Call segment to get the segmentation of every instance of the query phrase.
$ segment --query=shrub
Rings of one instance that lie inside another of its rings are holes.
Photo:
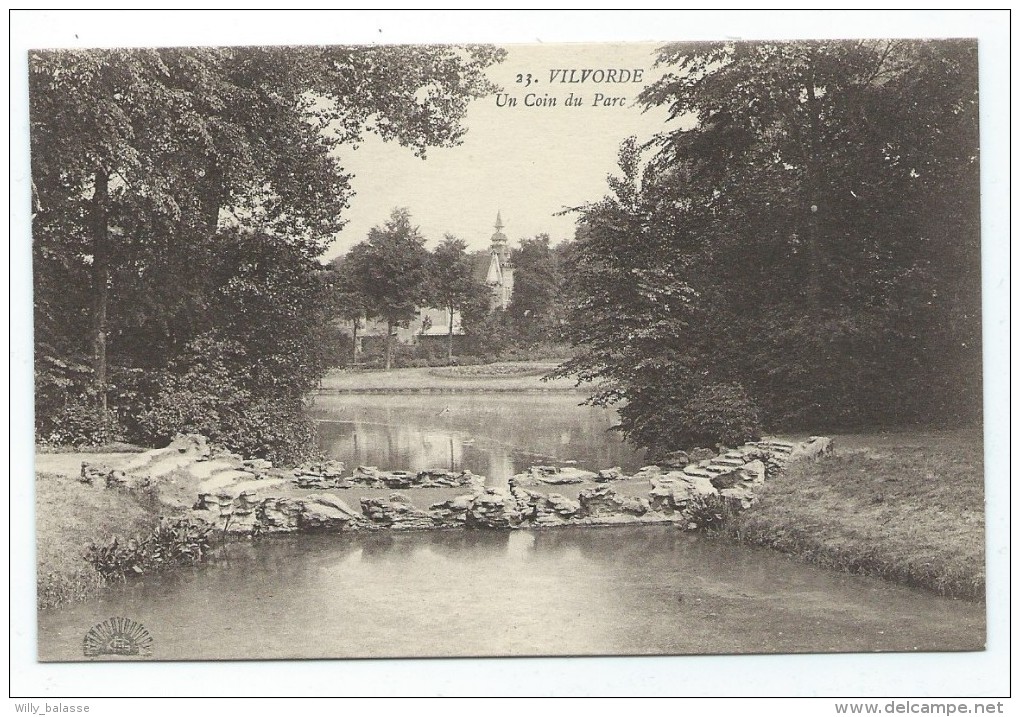
[[[177,433],[197,433],[244,456],[265,458],[282,465],[297,463],[311,457],[314,443],[314,431],[308,419],[302,415],[302,398],[283,395],[259,395],[248,385],[249,377],[245,371],[244,352],[238,345],[225,341],[205,339],[193,343],[184,357],[161,374],[160,387],[151,402],[151,406],[139,416],[137,421],[142,441],[166,445]]]
[[[54,413],[41,417],[37,429],[38,440],[44,443],[85,447],[97,446],[124,440],[124,431],[115,411],[104,410],[96,405],[91,397],[81,396],[69,402]]]
[[[759,437],[761,432],[760,410],[738,384],[706,384],[686,393],[683,386],[653,386],[629,396],[630,401],[620,409],[622,421],[620,427],[634,442],[649,448],[655,457],[677,450],[687,450],[701,446],[713,446],[717,443],[737,445]]]
[[[697,496],[691,500],[686,509],[690,525],[693,529],[714,532],[720,531],[737,511],[734,505],[723,496],[715,495]]]
[[[200,562],[208,552],[211,544],[209,538],[211,528],[193,523],[185,519],[169,520],[164,519],[146,536],[124,540],[114,535],[106,544],[89,544],[84,557],[99,573],[105,580],[116,579],[123,580],[130,576],[155,572],[174,566]]]

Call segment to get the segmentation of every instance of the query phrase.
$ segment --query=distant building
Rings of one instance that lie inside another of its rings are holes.
[[[487,256],[474,255],[473,276],[487,285],[491,290],[490,310],[506,310],[510,303],[514,286],[514,266],[510,259],[510,253],[507,236],[501,232],[505,225],[501,217],[501,212],[497,212],[495,231],[490,240],[491,244]],[[451,316],[448,311],[442,308],[422,307],[406,326],[394,327],[394,336],[399,342],[408,343],[424,340],[436,340],[449,334]],[[359,335],[359,353],[367,345],[363,342],[377,341],[386,336],[386,321],[370,320],[364,323],[364,328]],[[454,336],[460,336],[464,334],[459,311],[455,311],[452,318]]]
[[[507,243],[507,236],[501,232],[504,226],[500,212],[497,212],[495,228],[496,232],[491,236],[490,258],[486,274],[485,281],[492,291],[492,309],[507,309],[511,300],[514,284],[514,267],[510,259],[510,253]]]

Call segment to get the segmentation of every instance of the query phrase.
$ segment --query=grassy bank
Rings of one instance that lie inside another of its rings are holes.
[[[321,381],[320,388],[327,392],[350,393],[395,392],[538,392],[575,390],[575,382],[571,379],[558,379],[543,382],[542,377],[557,367],[558,363],[554,361],[535,361],[531,362],[505,362],[475,366],[426,368],[407,368],[390,370],[353,371],[341,370],[331,372]]]
[[[759,504],[730,520],[725,530],[738,540],[798,555],[816,564],[843,571],[875,575],[958,597],[983,598],[985,589],[983,453],[980,430],[836,436],[834,455],[819,460],[795,463],[761,490]]]
[[[104,585],[101,576],[83,557],[88,544],[105,542],[115,535],[124,537],[149,532],[158,522],[158,508],[144,497],[130,491],[105,489],[80,483],[72,476],[53,473],[38,473],[36,483],[36,525],[37,601],[40,608],[47,608],[66,602],[85,599],[95,594]]]

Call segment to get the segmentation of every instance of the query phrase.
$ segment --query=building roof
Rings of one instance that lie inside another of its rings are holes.
[[[490,259],[485,279],[487,284],[502,284],[503,280],[503,275],[500,258],[498,254],[493,251],[490,256]]]

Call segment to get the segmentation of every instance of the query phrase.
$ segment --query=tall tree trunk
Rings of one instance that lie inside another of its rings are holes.
[[[821,203],[821,171],[819,155],[820,136],[818,99],[815,92],[815,78],[812,70],[806,83],[807,103],[810,121],[809,128],[810,134],[807,146],[807,192],[806,255],[808,259],[807,300],[810,310],[817,316],[820,307],[822,290],[822,278],[821,265],[823,254],[819,232],[819,212],[822,208]]]
[[[385,370],[389,371],[391,368],[391,352],[392,330],[393,325],[391,320],[387,319],[387,332],[385,346]]]
[[[94,389],[97,406],[105,411],[108,407],[107,400],[107,319],[109,295],[110,267],[108,224],[109,174],[105,170],[98,170],[95,176],[95,187],[92,205],[93,300],[91,336]]]
[[[454,318],[454,308],[451,304],[449,308],[448,349],[447,357],[448,363],[452,361],[453,353],[453,340],[454,330],[453,326]]]
[[[352,339],[352,364],[356,364],[357,362],[358,345],[357,340],[359,324],[360,324],[360,319],[356,318],[353,320]]]

